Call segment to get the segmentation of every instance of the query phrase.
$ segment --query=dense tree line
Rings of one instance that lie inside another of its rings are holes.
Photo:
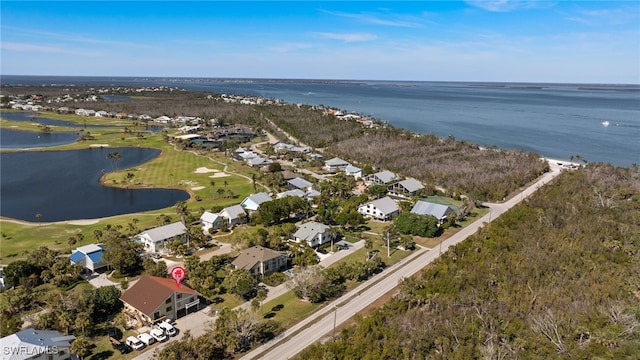
[[[304,359],[349,358],[388,359],[444,359],[505,358],[536,359],[635,358],[640,352],[640,235],[640,173],[637,168],[625,169],[594,163],[583,169],[564,173],[528,199],[447,252],[432,266],[416,277],[405,279],[394,299],[344,330],[337,342],[312,346],[299,356]]]

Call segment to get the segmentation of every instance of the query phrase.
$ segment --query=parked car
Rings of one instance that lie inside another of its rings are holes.
[[[124,343],[123,343],[116,339],[112,337],[109,338],[111,344],[114,349],[118,350],[121,354],[125,354],[131,351],[131,347]]]
[[[151,334],[146,333],[142,333],[137,336],[138,339],[148,346],[156,342],[155,338],[150,335]]]
[[[167,322],[165,321],[163,321],[158,324],[159,328],[163,329],[168,336],[172,336],[172,337],[177,335],[177,331],[175,327]]]
[[[113,327],[109,327],[108,330],[108,336],[112,338],[117,339],[119,340],[122,336],[121,332],[117,328]]]
[[[168,338],[165,334],[164,330],[159,328],[155,328],[150,331],[150,334],[156,341],[161,342],[168,340]]]
[[[145,343],[144,343],[139,339],[133,336],[128,336],[125,342],[128,346],[129,346],[136,350],[140,350],[144,348],[145,347]]]

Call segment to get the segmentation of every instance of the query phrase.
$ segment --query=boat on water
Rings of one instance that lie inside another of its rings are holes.
[[[604,127],[606,127],[610,125],[610,122],[609,121],[605,121],[601,123]]]

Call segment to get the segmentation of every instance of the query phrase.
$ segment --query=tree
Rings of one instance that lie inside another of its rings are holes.
[[[93,324],[92,320],[92,316],[90,313],[86,312],[82,312],[77,315],[74,326],[81,331],[84,336],[86,336],[88,328]]]
[[[187,219],[188,215],[190,214],[189,211],[186,201],[180,201],[176,203],[176,212],[180,217],[184,225],[188,224]]]
[[[70,351],[75,354],[79,356],[81,360],[91,354],[91,350],[93,346],[93,344],[89,339],[84,336],[80,336],[73,341],[71,345]]]
[[[215,328],[213,331],[215,339],[233,353],[241,351],[249,348],[254,339],[254,337],[257,327],[258,321],[254,314],[243,309],[232,310],[225,307],[218,315],[215,324]]]
[[[244,298],[254,290],[257,284],[257,282],[253,276],[248,270],[244,269],[234,269],[226,276],[225,281],[226,286],[229,292],[238,296]]]
[[[291,290],[293,290],[296,296],[301,299],[316,303],[325,299],[325,290],[329,287],[330,283],[326,277],[322,273],[322,267],[318,265],[315,266],[309,266],[295,272],[294,273],[287,285]]]
[[[14,287],[23,284],[28,277],[33,274],[38,274],[38,269],[34,265],[34,264],[26,260],[18,260],[8,264],[4,269],[5,283],[5,287]]]
[[[104,240],[104,246],[105,250],[103,254],[103,260],[110,266],[121,274],[135,274],[141,270],[142,266],[142,260],[140,256],[142,249],[142,244],[132,241],[125,237],[124,237],[116,231],[117,234],[112,234],[113,236]]]
[[[282,167],[280,163],[276,161],[268,165],[268,171],[272,173],[282,171]]]
[[[112,285],[110,286],[105,286],[97,288],[95,292],[94,305],[94,315],[102,318],[109,315],[113,314],[119,311],[122,307],[122,302],[120,301],[121,291],[117,288]]]
[[[440,233],[441,229],[439,228],[438,219],[431,215],[425,215],[415,214],[408,212],[403,212],[394,218],[394,226],[400,234],[410,234],[425,237],[435,237]]]

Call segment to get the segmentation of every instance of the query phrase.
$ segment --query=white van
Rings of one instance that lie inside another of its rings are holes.
[[[146,346],[145,345],[142,341],[137,338],[133,336],[128,336],[125,341],[127,345],[136,350],[140,350],[144,348]]]
[[[165,334],[164,330],[160,328],[155,328],[150,331],[150,334],[156,341],[161,342],[168,340],[168,338]]]
[[[155,338],[150,335],[151,334],[146,333],[142,333],[137,336],[138,339],[148,346],[156,342]]]
[[[163,329],[166,333],[168,336],[172,336],[172,337],[177,335],[177,331],[175,327],[170,324],[166,321],[163,321],[158,324],[159,328]]]

